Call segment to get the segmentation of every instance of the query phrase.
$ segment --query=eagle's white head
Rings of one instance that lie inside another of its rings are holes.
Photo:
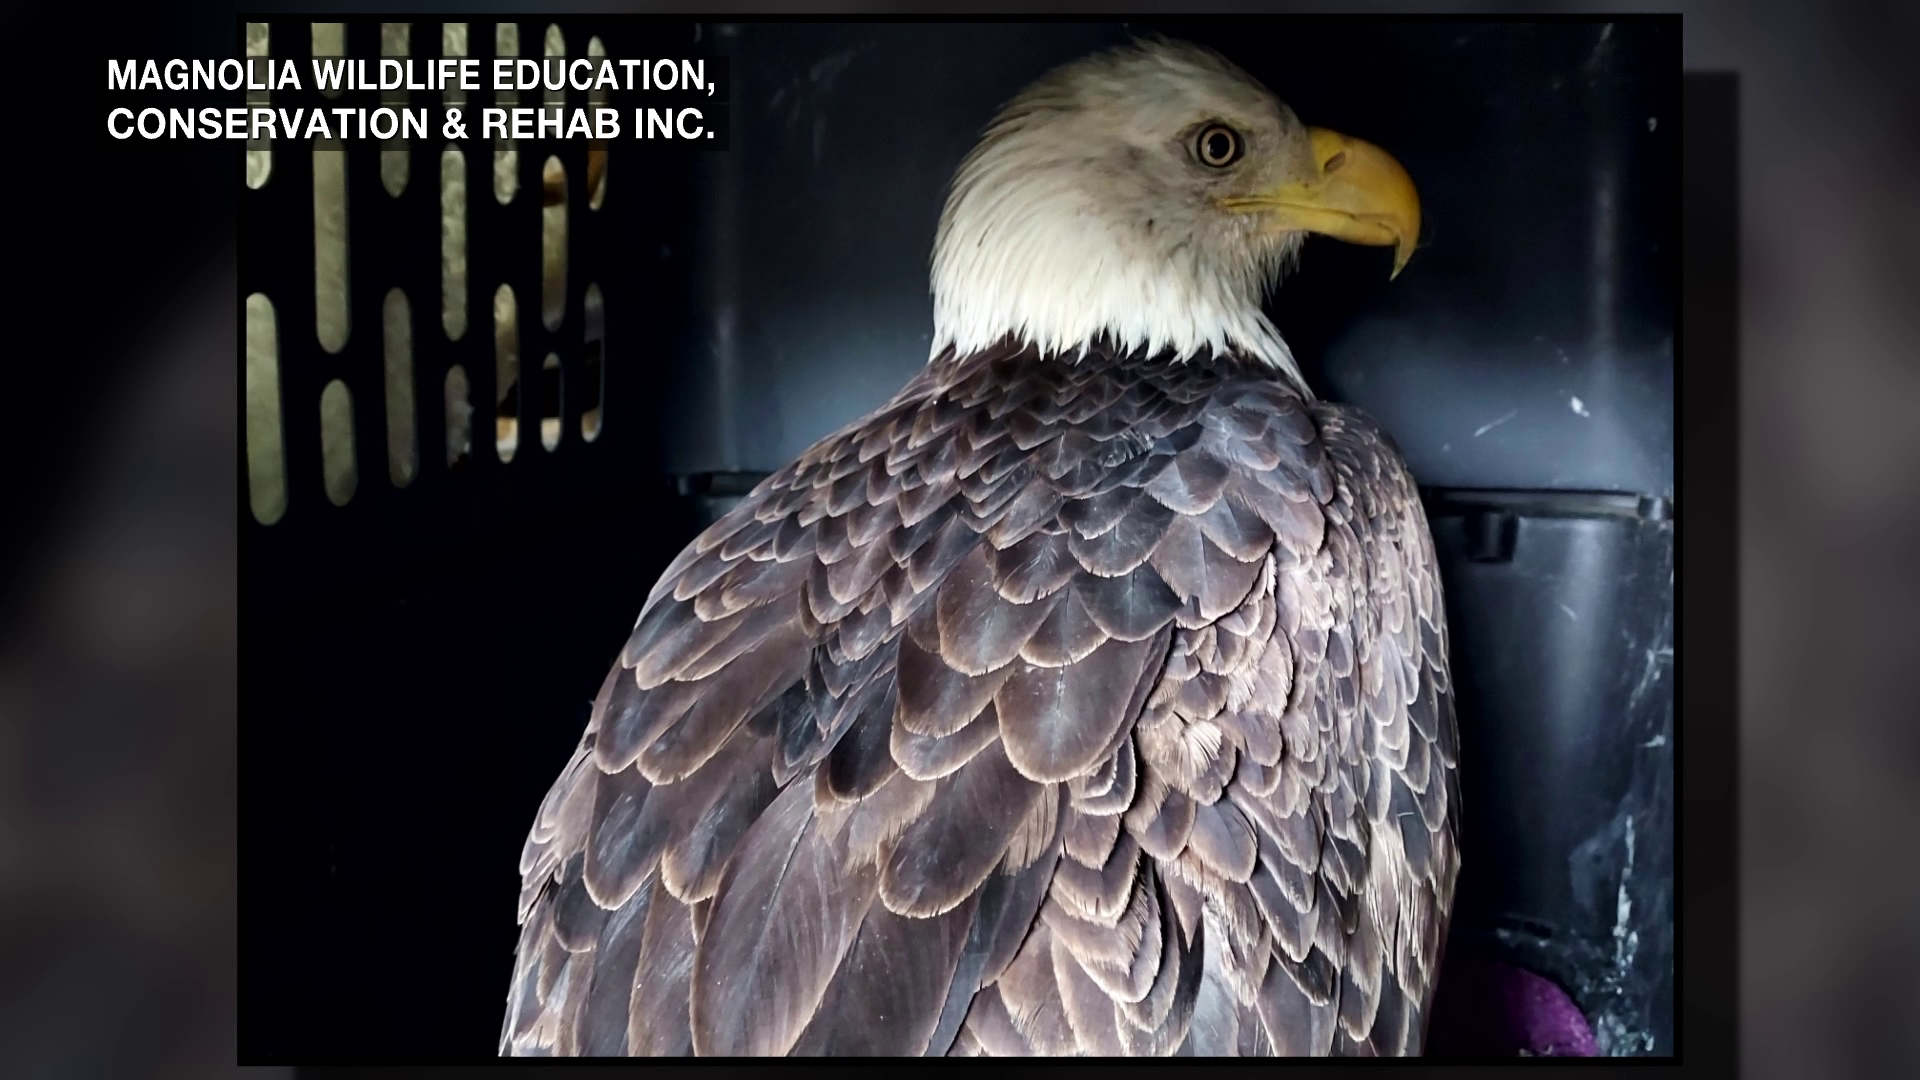
[[[1155,40],[1097,54],[1055,69],[1006,105],[958,170],[940,222],[932,263],[936,356],[951,345],[962,356],[1013,337],[1050,354],[1081,355],[1098,340],[1118,348],[1187,358],[1214,351],[1252,355],[1287,373],[1303,392],[1307,389],[1289,350],[1261,307],[1308,231],[1396,249],[1396,276],[1419,237],[1419,204],[1412,182],[1397,161],[1372,144],[1301,124],[1291,110],[1246,73],[1211,51],[1181,43]]]

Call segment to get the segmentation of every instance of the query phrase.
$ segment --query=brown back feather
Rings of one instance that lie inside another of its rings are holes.
[[[1439,575],[1417,493],[1393,446],[1357,411],[1308,402],[1252,365],[1093,355],[1074,364],[1009,347],[933,364],[884,409],[815,445],[693,542],[655,586],[574,756],[542,807],[523,856],[522,934],[501,1052],[1406,1054],[1420,1051],[1457,871],[1457,752]]]

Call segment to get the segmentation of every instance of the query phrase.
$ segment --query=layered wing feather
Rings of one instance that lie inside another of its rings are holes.
[[[1455,748],[1440,587],[1418,497],[1392,446],[1359,414],[1309,403],[1249,366],[1091,356],[1073,364],[1010,349],[934,364],[883,410],[814,446],[694,541],[659,580],[596,704],[580,747],[541,807],[523,854],[522,934],[501,1042],[502,1053],[923,1054],[1413,1053],[1420,1047],[1457,867]]]

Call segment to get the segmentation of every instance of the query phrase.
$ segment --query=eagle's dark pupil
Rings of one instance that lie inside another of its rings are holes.
[[[1213,163],[1223,163],[1231,154],[1233,145],[1231,136],[1224,132],[1216,131],[1208,137],[1206,145],[1207,157]]]

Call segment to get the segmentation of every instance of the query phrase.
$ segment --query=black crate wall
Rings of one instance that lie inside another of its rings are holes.
[[[734,63],[732,151],[715,155],[612,145],[603,205],[590,209],[585,143],[519,141],[517,196],[494,198],[492,146],[467,145],[467,330],[456,341],[441,326],[439,135],[409,148],[407,187],[390,195],[372,145],[346,152],[349,337],[334,353],[316,336],[313,148],[276,144],[269,179],[241,192],[242,293],[274,304],[287,508],[271,525],[256,520],[242,490],[242,1052],[274,1058],[487,1053],[502,1009],[513,943],[514,864],[534,807],[576,741],[592,695],[659,571],[732,494],[888,396],[925,360],[926,258],[946,180],[997,102],[1049,65],[1126,36],[1118,25],[886,25],[708,25]],[[1463,744],[1466,840],[1455,941],[1547,974],[1572,992],[1612,1054],[1673,1051],[1673,213],[1678,27],[1565,23],[1495,26],[1276,21],[1150,26],[1221,48],[1295,104],[1303,117],[1389,146],[1419,178],[1429,226],[1416,265],[1388,288],[1378,252],[1318,244],[1276,299],[1276,317],[1317,386],[1381,418],[1425,485],[1449,600]],[[595,38],[615,58],[697,50],[701,28],[665,20],[521,19],[520,56],[539,56],[551,25],[574,57]],[[382,305],[393,288],[410,302],[417,471],[403,487],[389,477]],[[519,444],[510,462],[495,452],[493,290],[505,283],[518,297]],[[555,331],[541,323],[542,165],[555,156],[566,169],[568,236],[564,316]],[[335,378],[351,393],[357,484],[338,506],[324,484],[321,396]],[[605,295],[603,428],[590,444],[581,434],[588,284]],[[444,379],[456,364],[466,373],[474,423],[467,462],[446,464]],[[541,362],[551,352],[561,365],[560,442],[543,447]],[[270,52],[306,62],[313,23],[271,21]],[[407,35],[412,56],[439,57],[444,24],[417,20]],[[347,26],[348,56],[380,55],[380,23]],[[467,22],[468,56],[492,59],[497,23]],[[285,108],[354,103],[309,91],[272,96]]]
[[[679,244],[684,221],[657,208],[683,202],[691,170],[650,151],[610,146],[604,200],[596,207],[587,186],[590,145],[582,140],[516,140],[516,191],[503,203],[494,193],[495,146],[478,138],[453,147],[435,127],[403,150],[407,178],[396,194],[383,181],[383,156],[396,151],[363,141],[343,150],[276,141],[265,182],[252,187],[239,172],[242,295],[271,303],[277,379],[278,438],[247,451],[270,454],[276,441],[284,464],[285,509],[263,521],[251,502],[242,505],[247,613],[267,618],[335,597],[410,566],[611,498],[658,493],[658,424],[687,303],[682,279],[655,254]],[[344,156],[347,336],[336,352],[324,346],[317,328],[316,160]],[[684,44],[684,24],[520,21],[518,57],[540,57],[555,32],[567,57],[585,56],[591,41],[630,57]],[[389,453],[386,305],[396,289],[409,311],[414,462],[410,477],[395,476]],[[557,327],[542,320],[543,172],[551,159],[565,171],[565,303]],[[425,60],[442,56],[445,23],[345,23],[343,52],[350,58],[379,58],[384,27],[403,27],[404,53]],[[442,231],[448,218],[459,218],[465,234],[465,331],[455,337],[443,326]],[[519,378],[500,407],[493,296],[504,285],[515,297]],[[266,52],[308,68],[317,23],[288,19],[265,23]],[[463,462],[447,460],[448,374],[456,369],[464,376],[472,439]],[[382,100],[377,89],[323,96],[306,78],[304,89],[265,95],[278,108],[374,106]],[[356,477],[343,499],[324,482],[323,444],[348,438]],[[322,397],[337,379],[351,400],[351,433],[323,431]],[[486,73],[495,54],[497,22],[465,22],[468,51]],[[465,206],[442,211],[442,155],[451,150],[465,174]],[[495,414],[515,420],[519,439],[509,461],[496,447]],[[478,107],[496,104],[483,73],[482,89],[466,92],[470,133],[479,133]],[[591,288],[604,300],[603,325],[590,328],[586,301]],[[590,441],[582,417],[597,399],[602,421]],[[522,107],[557,103],[539,89],[520,93]],[[546,447],[541,423],[558,418],[558,444]],[[412,91],[416,104],[443,105],[436,91]],[[567,90],[564,105],[586,106],[586,93]],[[558,360],[557,378],[541,367],[549,354]],[[242,460],[242,492],[249,491],[248,462]],[[335,49],[323,28],[319,50]],[[243,301],[241,340],[249,333]]]
[[[264,184],[236,154],[231,180],[240,209],[239,341],[247,343],[249,299],[271,303],[277,394],[241,395],[278,415],[278,438],[241,449],[241,900],[242,1055],[335,1060],[341,1054],[488,1054],[512,963],[517,854],[534,808],[581,732],[589,702],[658,572],[699,528],[702,510],[663,469],[663,434],[696,301],[681,259],[691,245],[700,154],[615,144],[608,148],[604,197],[596,208],[587,185],[589,145],[581,141],[517,140],[516,193],[503,203],[494,192],[495,146],[474,140],[465,145],[466,330],[454,336],[443,325],[441,140],[438,130],[406,147],[407,183],[395,193],[382,180],[383,146],[360,143],[344,151],[347,336],[336,352],[321,343],[317,315],[315,147],[275,142]],[[597,40],[615,58],[687,52],[691,23],[519,20],[519,56],[539,57],[554,32],[571,58]],[[409,308],[414,466],[409,477],[390,468],[385,305],[396,290]],[[553,158],[565,169],[565,303],[557,327],[542,322],[543,168]],[[504,284],[516,295],[519,383],[507,397],[519,441],[509,461],[497,449],[494,291]],[[344,26],[344,54],[375,59],[401,39],[414,58],[441,57],[445,24],[416,20],[398,40],[395,27],[368,20]],[[282,18],[242,29],[265,52],[308,69],[316,24]],[[248,457],[277,446],[284,465],[284,509],[256,517]],[[445,386],[456,367],[466,378],[472,437],[463,461],[448,464]],[[270,94],[269,104],[290,109],[378,104],[378,90],[324,96],[312,87]],[[421,993],[369,987],[368,958],[404,956]],[[347,439],[356,480],[329,492],[322,445]],[[321,402],[336,381],[351,398],[351,428],[327,432]],[[468,56],[491,61],[499,23],[465,22]],[[605,298],[597,343],[585,317],[589,287]],[[597,389],[602,423],[590,442],[581,421]],[[541,370],[549,353],[558,359],[558,410]],[[559,439],[543,443],[542,420],[557,410]],[[468,108],[496,104],[485,88],[466,93]],[[545,105],[544,92],[525,91],[518,105]],[[339,49],[323,26],[320,50]]]

